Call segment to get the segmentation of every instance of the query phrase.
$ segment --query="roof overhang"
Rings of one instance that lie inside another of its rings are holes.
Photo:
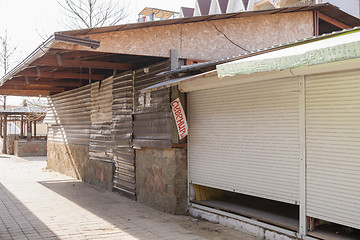
[[[147,88],[142,90],[144,92],[150,92],[173,86],[178,86],[178,89],[183,92],[188,92],[234,85],[249,82],[285,78],[290,78],[298,76],[345,71],[360,70],[360,31],[357,27],[356,29],[345,31],[340,34],[334,34],[332,38],[328,36],[324,39],[318,37],[316,41],[310,42],[304,41],[304,44],[295,43],[279,50],[270,51],[265,51],[261,54],[222,64],[216,66],[217,70],[213,70],[205,73],[170,80]]]
[[[281,71],[287,69],[295,69],[335,62],[360,58],[360,30],[356,30],[355,32],[341,35],[336,37],[288,48],[259,55],[223,64],[217,65],[217,69],[219,77],[223,77],[244,74],[249,74],[262,72]]]
[[[0,95],[31,96],[46,96],[58,93],[82,86],[96,81],[100,81],[116,73],[130,70],[136,67],[140,67],[158,61],[163,60],[163,58],[120,54],[101,52],[94,50],[100,46],[100,42],[87,38],[83,38],[56,33],[49,38],[19,64],[13,69],[0,79]],[[80,51],[78,46],[85,46],[85,51],[82,47]]]
[[[329,3],[323,4],[318,4],[306,6],[290,7],[256,11],[250,11],[221,14],[208,15],[192,17],[171,19],[167,20],[159,21],[155,21],[136,23],[126,24],[114,26],[94,28],[90,29],[83,29],[66,31],[60,32],[67,35],[77,36],[82,35],[87,35],[110,32],[137,29],[170,25],[193,23],[205,21],[221,20],[235,18],[239,18],[255,16],[267,15],[283,13],[288,13],[310,11],[314,11],[316,10],[325,15],[333,19],[350,27],[354,27],[359,25],[360,21],[359,19],[351,15],[344,12],[337,7]]]

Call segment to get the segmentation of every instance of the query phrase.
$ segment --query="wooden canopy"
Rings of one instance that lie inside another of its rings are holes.
[[[116,72],[117,73],[141,67],[160,60],[163,58],[132,55],[117,54],[94,51],[101,42],[75,37],[57,34],[53,38],[44,43],[27,58],[10,72],[1,79],[0,84],[0,95],[31,96],[47,96],[76,88],[80,87],[89,83],[102,80],[112,75]],[[89,46],[88,50],[77,50],[79,45]]]

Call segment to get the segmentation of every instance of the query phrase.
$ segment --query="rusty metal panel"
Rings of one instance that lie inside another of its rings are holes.
[[[112,138],[111,133],[113,125],[112,122],[112,107],[113,97],[112,93],[113,83],[113,77],[110,77],[102,81],[91,84],[91,122],[92,122],[90,135],[89,150],[89,159],[98,161],[113,162],[113,157]]]
[[[112,114],[112,124],[111,135],[113,151],[113,160],[115,165],[115,169],[113,183],[113,190],[132,199],[136,199],[135,170],[135,158],[134,151],[132,147],[133,120],[132,116],[133,104],[133,73],[130,71],[114,77],[112,95],[113,93]]]
[[[92,124],[91,129],[90,139],[89,150],[89,159],[92,160],[111,162],[113,161],[113,156],[112,139],[111,134],[112,124],[113,123],[110,122],[106,123]]]
[[[141,146],[160,148],[171,148],[172,138],[172,117],[170,111],[162,111],[164,112],[147,113],[134,115],[134,136],[133,145],[136,147],[143,147]]]
[[[168,60],[143,68],[139,69],[135,71],[134,86],[135,93],[134,94],[134,114],[141,113],[150,112],[154,112],[170,110],[170,99],[169,88],[161,91],[157,91],[150,93],[145,94],[140,92],[140,90],[153,85],[167,80],[165,75],[156,76],[158,73],[170,70],[170,61]]]
[[[172,136],[172,125],[170,107],[170,90],[169,88],[147,93],[141,93],[140,90],[152,85],[162,82],[167,80],[165,75],[156,76],[158,73],[170,70],[170,59],[135,71],[134,80],[134,87],[135,91],[134,96],[134,134],[133,145],[136,147],[146,147],[167,148],[171,148]]]
[[[106,78],[108,79],[91,84],[91,101],[92,105],[91,114],[91,122],[94,124],[103,123],[112,121],[112,102],[113,100],[112,93],[113,77]]]

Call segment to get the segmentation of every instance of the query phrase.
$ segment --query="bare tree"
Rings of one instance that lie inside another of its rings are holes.
[[[12,65],[12,60],[16,52],[17,48],[17,47],[10,43],[10,39],[8,35],[7,31],[5,31],[4,35],[0,37],[0,67],[2,70],[4,75],[6,74]],[[4,95],[0,101],[2,104],[3,102],[3,108],[6,109],[6,96]]]
[[[118,23],[126,17],[127,17],[126,10],[124,6],[120,6],[119,0],[58,0],[59,5],[64,9],[67,19],[65,23],[66,27],[72,28],[90,28],[114,25]]]
[[[3,72],[3,74],[6,74],[11,66],[12,64],[12,60],[16,52],[17,48],[17,47],[10,43],[11,40],[8,35],[7,31],[6,30],[3,36],[0,36],[0,66]]]

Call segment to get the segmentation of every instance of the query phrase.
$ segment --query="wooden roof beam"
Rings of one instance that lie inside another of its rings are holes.
[[[4,85],[0,87],[0,89],[5,90],[31,90],[48,91],[58,91],[60,92],[66,90],[66,88],[62,87],[51,86],[45,85],[38,85],[34,84],[30,85],[23,86],[25,85],[9,84],[8,85]]]
[[[75,60],[71,60],[65,59],[58,54],[55,56],[45,56],[33,62],[31,65],[36,66],[46,66],[61,67],[82,68],[106,69],[114,70],[129,70],[133,68],[134,66],[133,64],[123,63],[108,62],[100,61],[93,61]]]
[[[58,93],[58,92],[39,90],[19,90],[5,89],[1,89],[0,87],[0,95],[4,95],[21,96],[48,96],[53,93]]]
[[[23,86],[30,85],[34,85],[32,84],[39,85],[50,86],[69,87],[79,87],[85,85],[88,81],[89,80],[84,80],[84,82],[82,82],[78,80],[73,81],[65,80],[43,79],[34,79],[34,78],[26,80],[27,79],[23,78],[25,79],[17,78],[10,81],[5,82],[4,84],[5,86],[10,84],[25,85]]]
[[[13,78],[24,77],[33,77],[42,78],[61,79],[81,79],[102,80],[106,78],[106,75],[99,74],[95,74],[75,73],[55,72],[32,72],[24,71],[22,72],[21,72],[16,76]]]
[[[352,28],[352,27],[341,22],[324,14],[319,11],[317,13],[318,18],[323,20],[329,23],[342,29],[347,29]]]

